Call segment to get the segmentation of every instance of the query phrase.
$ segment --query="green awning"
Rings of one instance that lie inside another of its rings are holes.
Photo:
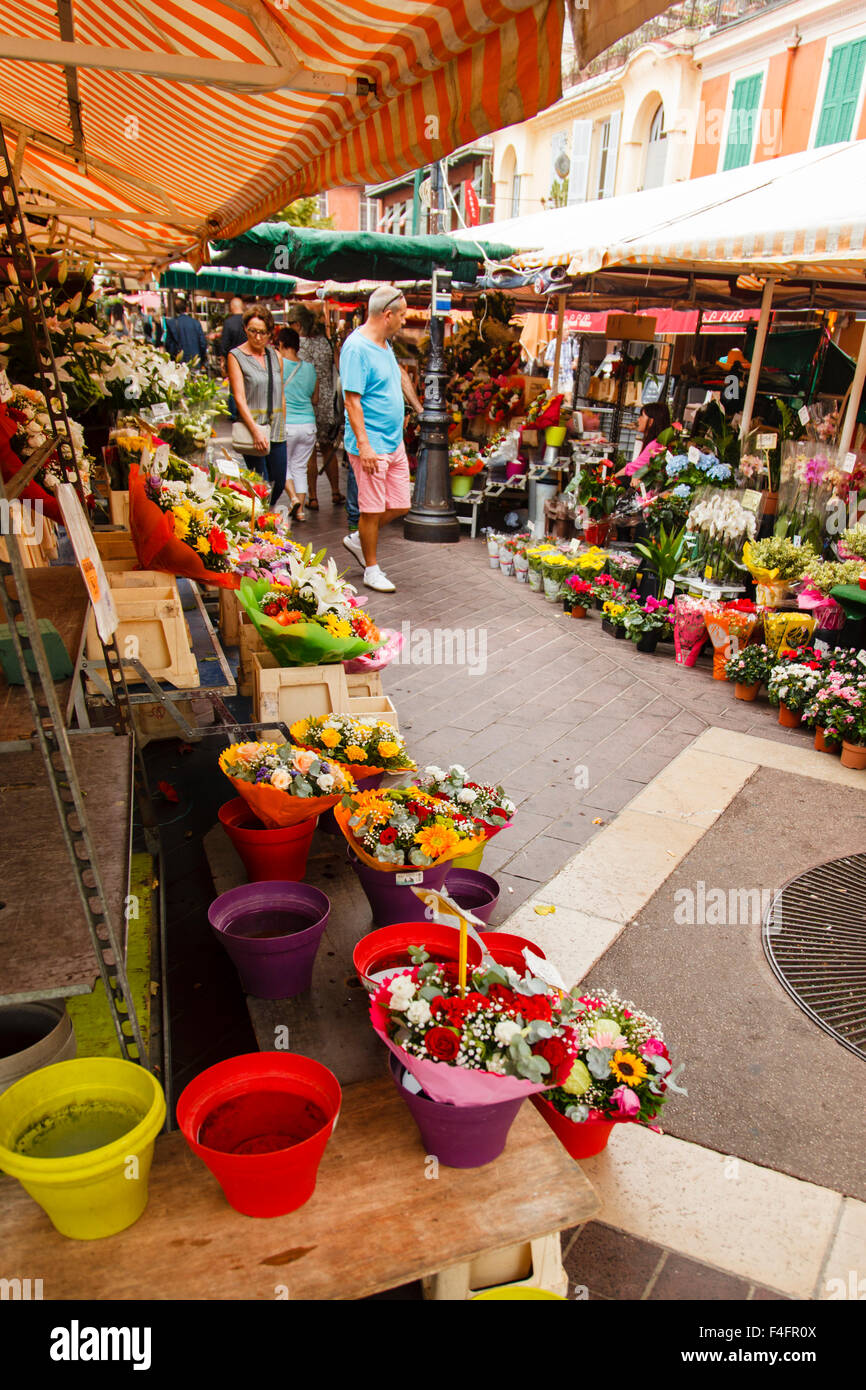
[[[296,280],[288,275],[250,273],[217,267],[204,268],[197,274],[191,266],[172,265],[160,276],[160,289],[234,294],[250,298],[292,297],[296,289]]]
[[[213,242],[216,264],[226,266],[245,265],[268,271],[278,270],[309,279],[348,282],[363,280],[428,280],[434,268],[450,270],[455,280],[474,283],[483,264],[483,255],[464,240],[457,242],[446,236],[402,236],[384,233],[344,232],[305,228],[275,222],[259,224],[231,240]],[[514,251],[506,245],[484,243],[489,259],[497,261],[508,259]]]

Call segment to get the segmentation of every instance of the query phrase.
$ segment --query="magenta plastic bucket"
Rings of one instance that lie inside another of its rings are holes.
[[[268,828],[259,821],[243,798],[237,797],[222,805],[218,813],[219,819],[243,862],[250,882],[302,880],[306,871],[306,863],[316,824],[315,816],[290,827]]]
[[[316,954],[329,918],[330,900],[321,890],[303,883],[270,881],[239,886],[220,895],[210,906],[208,915],[211,926],[235,965],[245,992],[260,999],[281,999],[295,996],[310,989]]]
[[[319,828],[326,834],[342,837],[342,833],[333,814],[333,809],[329,809],[319,817]],[[385,772],[379,772],[366,777],[355,778],[355,784],[359,790],[373,790],[379,788],[385,776]]]
[[[452,1168],[477,1168],[494,1161],[504,1151],[510,1129],[523,1102],[523,1097],[486,1105],[457,1106],[433,1101],[423,1093],[412,1093],[402,1085],[403,1063],[391,1053],[389,1063],[392,1077],[419,1130],[425,1152],[438,1158],[440,1163]]]
[[[274,1051],[241,1055],[216,1064],[200,1074],[185,1088],[177,1102],[177,1122],[191,1150],[205,1163],[222,1187],[225,1197],[235,1210],[252,1217],[276,1217],[296,1210],[312,1197],[320,1161],[338,1119],[342,1092],[336,1077],[320,1063],[298,1054]]]
[[[412,881],[417,880],[413,886],[437,889],[442,887],[449,867],[448,863],[415,870],[410,867],[396,873],[371,869],[357,858],[351,848],[347,847],[348,859],[360,882],[371,908],[375,926],[382,927],[414,920],[422,909],[419,900],[412,891]],[[409,880],[401,883],[400,879]]]
[[[449,896],[460,906],[466,909],[487,924],[498,902],[500,892],[498,882],[492,877],[480,871],[458,868],[451,868],[446,875],[444,887]]]

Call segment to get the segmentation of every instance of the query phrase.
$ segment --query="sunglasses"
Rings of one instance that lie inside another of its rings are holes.
[[[385,303],[381,311],[383,313],[387,312],[395,304],[402,300],[404,296],[402,292],[399,292]]]

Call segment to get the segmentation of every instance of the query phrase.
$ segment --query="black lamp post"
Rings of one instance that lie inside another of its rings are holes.
[[[443,294],[450,300],[450,274],[438,270],[434,275],[431,297],[430,352],[426,369],[417,467],[412,508],[404,519],[404,535],[407,540],[422,542],[454,543],[460,540],[460,525],[451,493],[448,450],[449,419],[446,398],[447,372],[444,356],[444,323],[448,313],[437,313]]]

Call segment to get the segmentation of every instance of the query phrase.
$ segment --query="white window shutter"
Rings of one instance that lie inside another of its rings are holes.
[[[571,165],[569,177],[568,205],[585,202],[587,197],[587,193],[593,125],[592,120],[577,120],[573,122],[572,133]]]
[[[603,189],[601,195],[604,199],[614,196],[621,123],[621,113],[615,112],[609,118],[610,122],[607,159]]]

